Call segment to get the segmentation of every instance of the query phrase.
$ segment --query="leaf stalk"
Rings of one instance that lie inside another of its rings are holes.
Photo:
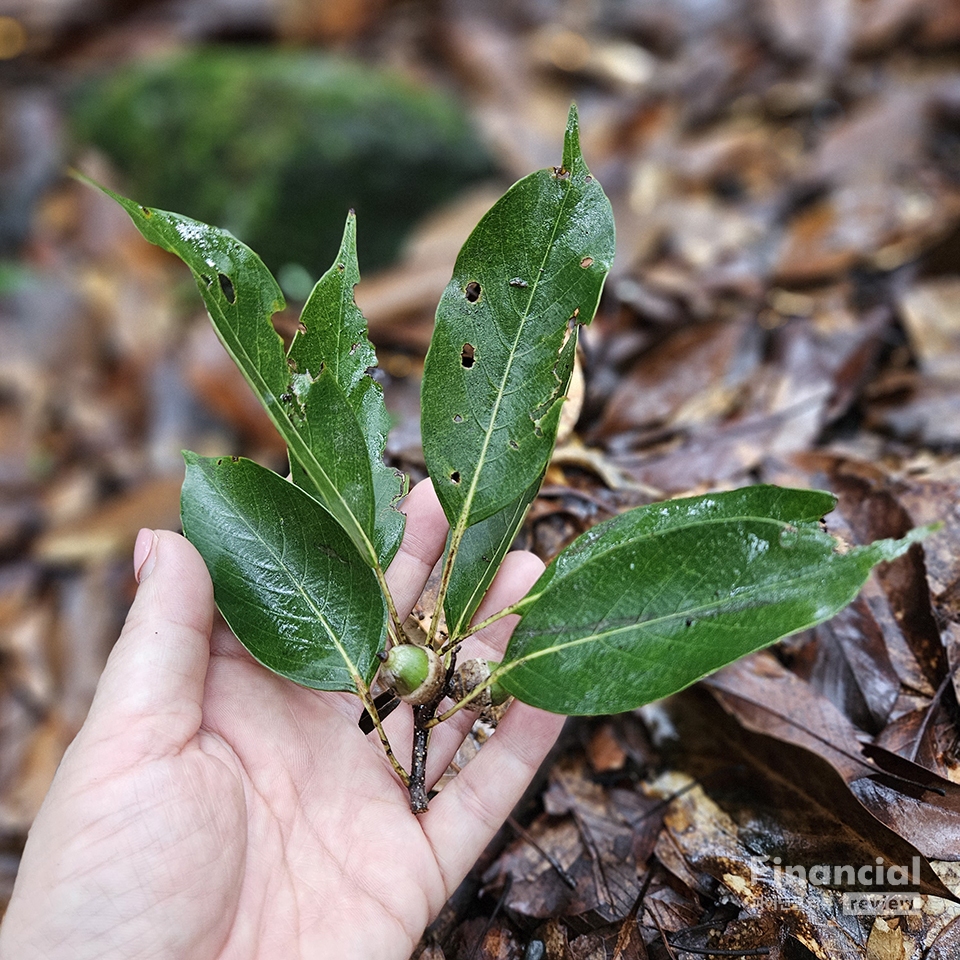
[[[411,777],[396,757],[379,715],[374,699],[371,695],[368,687],[360,676],[355,676],[354,679],[358,694],[373,724],[385,753],[394,770],[404,786],[409,790],[411,783]]]

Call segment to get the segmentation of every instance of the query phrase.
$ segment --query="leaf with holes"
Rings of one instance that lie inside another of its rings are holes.
[[[619,713],[674,693],[719,668],[782,637],[830,618],[854,598],[874,565],[900,556],[930,529],[915,530],[903,540],[886,540],[851,549],[824,531],[818,521],[836,502],[827,493],[761,486],[639,507],[591,529],[558,556],[515,610],[522,614],[497,673],[504,687],[523,701],[560,714]]]
[[[559,415],[575,354],[577,325],[591,321],[614,253],[614,228],[611,207],[598,182],[592,177],[581,155],[576,110],[570,109],[561,167],[539,171],[518,182],[487,212],[461,249],[453,274],[438,307],[435,330],[425,364],[422,391],[422,433],[426,464],[455,534],[517,501],[542,473],[553,449]]]
[[[259,258],[228,232],[113,195],[148,240],[181,257],[193,273],[216,330],[287,443],[293,482],[240,458],[207,459],[189,453],[181,503],[184,530],[199,549],[211,573],[218,605],[241,642],[268,668],[305,686],[358,693],[416,812],[426,806],[426,743],[437,705],[430,692],[414,713],[413,762],[408,776],[393,755],[371,690],[387,634],[404,652],[388,659],[384,692],[410,701],[417,677],[402,676],[400,660],[408,654],[419,663],[453,657],[523,520],[547,470],[576,354],[579,325],[592,321],[615,250],[611,206],[581,156],[577,114],[571,107],[560,166],[532,174],[515,184],[488,212],[465,242],[440,303],[422,381],[422,434],[426,465],[451,528],[436,594],[451,635],[443,637],[435,614],[424,638],[434,657],[411,648],[384,573],[403,536],[404,518],[394,508],[406,481],[383,463],[389,423],[380,386],[371,375],[377,360],[353,294],[358,278],[355,217],[348,216],[338,257],[312,291],[288,351],[273,326],[272,315],[284,306],[279,286]],[[490,617],[520,616],[502,662],[488,679],[530,704],[559,713],[589,714],[621,712],[670,694],[745,654],[833,615],[854,597],[875,564],[900,556],[930,529],[852,549],[826,533],[820,522],[836,501],[824,492],[756,487],[640,507],[599,525],[561,552],[525,598]],[[489,690],[464,684],[464,695],[448,716]]]
[[[357,692],[370,684],[379,664],[376,654],[385,645],[386,609],[376,576],[333,517],[299,487],[251,461],[239,458],[205,458],[186,452],[187,469],[182,491],[181,507],[184,532],[201,553],[212,577],[217,605],[236,636],[257,660],[278,674],[315,689]]]
[[[371,466],[371,449],[381,442],[380,434],[368,442],[354,406],[337,377],[338,367],[306,372],[297,368],[296,358],[287,359],[283,343],[271,323],[271,316],[285,305],[279,286],[257,255],[228,232],[170,212],[148,208],[100,187],[123,207],[146,239],[178,256],[189,267],[197,283],[216,332],[274,422],[315,495],[344,528],[368,564],[377,565],[379,558],[375,543],[395,546],[396,528],[387,536],[378,535],[377,521],[381,514]],[[301,352],[314,356],[320,351],[303,347]]]
[[[382,387],[370,374],[377,364],[375,351],[367,336],[367,324],[354,299],[354,289],[360,278],[357,256],[355,214],[351,211],[347,218],[341,246],[336,261],[315,286],[301,313],[299,329],[288,351],[288,363],[301,374],[308,374],[308,384],[322,372],[331,374],[352,408],[365,439],[373,486],[374,510],[373,541],[382,568],[387,566],[398,548],[403,534],[405,517],[394,506],[406,490],[403,474],[384,465],[383,452],[391,421],[384,404]],[[339,415],[335,407],[318,411],[306,419],[325,436],[338,428]],[[291,460],[293,479],[322,500],[322,492],[315,487],[308,472],[294,456]]]

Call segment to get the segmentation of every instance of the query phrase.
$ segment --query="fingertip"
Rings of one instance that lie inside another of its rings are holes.
[[[134,564],[139,586],[120,636],[111,653],[98,686],[90,717],[112,729],[132,729],[132,725],[145,718],[158,749],[175,748],[196,729],[210,649],[209,645],[215,607],[211,579],[204,562],[194,546],[177,533],[144,529],[138,535],[134,550]]]
[[[133,556],[134,574],[138,584],[143,582],[153,570],[156,560],[156,547],[160,539],[156,532],[148,528],[142,528],[139,532],[135,542]]]
[[[205,563],[194,545],[181,535],[170,531],[149,531],[150,535],[144,566],[138,570],[138,579],[143,589],[138,589],[137,602],[142,602],[149,606],[150,612],[167,620],[178,621],[200,632],[209,633],[214,610],[212,582]]]
[[[400,508],[407,518],[403,539],[387,573],[387,578],[397,609],[405,617],[419,596],[434,566],[443,553],[448,531],[448,523],[431,481],[427,478],[414,486]]]
[[[409,517],[411,513],[435,518],[438,514],[444,516],[444,522],[447,522],[431,478],[427,477],[414,485],[402,502],[400,510]]]
[[[500,569],[508,571],[505,576],[515,587],[521,587],[525,591],[529,590],[541,576],[545,569],[545,564],[537,555],[527,550],[517,550],[508,552]]]

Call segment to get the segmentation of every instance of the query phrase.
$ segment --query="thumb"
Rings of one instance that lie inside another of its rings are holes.
[[[139,587],[120,636],[109,657],[96,691],[86,727],[101,727],[115,735],[118,730],[144,729],[149,733],[151,753],[178,750],[198,731],[202,714],[203,691],[210,653],[210,640],[214,611],[212,584],[204,562],[193,545],[176,533],[143,529],[138,536],[134,554],[134,565]]]

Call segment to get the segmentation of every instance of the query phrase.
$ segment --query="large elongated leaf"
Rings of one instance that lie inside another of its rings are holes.
[[[504,656],[502,684],[522,701],[559,713],[588,714],[620,712],[673,693],[743,655],[832,616],[855,597],[875,563],[896,558],[927,531],[916,531],[902,540],[887,540],[849,549],[823,530],[817,520],[834,505],[834,497],[821,492],[756,487],[639,507],[593,529],[557,557],[519,607],[522,616]]]
[[[270,317],[285,304],[277,283],[257,255],[228,232],[170,212],[148,208],[106,190],[126,211],[147,240],[177,255],[189,267],[197,283],[216,332],[253,389],[286,442],[292,459],[302,468],[316,496],[345,529],[368,564],[377,564],[376,501],[368,445],[355,411],[337,377],[325,371],[312,376],[288,363],[282,342],[272,325]]]
[[[374,545],[382,568],[388,566],[402,539],[405,516],[393,507],[404,492],[405,482],[402,474],[384,464],[383,453],[390,424],[380,384],[368,372],[378,364],[375,351],[367,336],[367,324],[354,299],[354,289],[360,278],[357,255],[355,214],[351,211],[347,218],[341,245],[336,261],[316,284],[301,314],[300,327],[288,352],[288,359],[298,372],[316,378],[321,371],[332,374],[353,410],[365,439],[372,477],[374,500]],[[307,418],[326,432],[337,427],[339,414],[332,409]],[[295,481],[322,498],[322,492],[314,488],[306,471],[294,457],[291,464]]]
[[[216,602],[231,629],[255,658],[270,669],[302,685],[325,690],[356,691],[358,681],[369,686],[379,664],[375,653],[385,645],[386,607],[375,574],[331,515],[303,490],[253,462],[239,458],[204,458],[189,452],[181,503],[183,530],[202,555],[212,576]]]
[[[540,475],[553,449],[559,414],[574,357],[576,325],[591,321],[615,250],[612,210],[598,182],[592,177],[581,155],[576,111],[571,109],[564,144],[562,167],[538,171],[515,184],[482,219],[461,250],[453,274],[438,307],[435,331],[425,363],[422,391],[424,455],[450,526],[458,530],[485,519],[518,499]]]

